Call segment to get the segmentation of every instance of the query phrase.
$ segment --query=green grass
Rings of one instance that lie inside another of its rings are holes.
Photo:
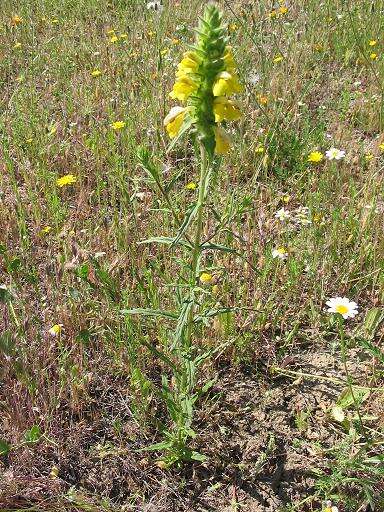
[[[161,123],[173,102],[168,98],[179,56],[193,40],[193,30],[202,11],[201,1],[167,2],[161,17],[145,8],[145,2],[136,0],[18,0],[3,0],[0,15],[0,283],[6,286],[0,330],[0,376],[1,438],[12,450],[0,463],[0,474],[11,466],[18,475],[47,475],[63,456],[63,439],[84,436],[95,404],[100,400],[100,416],[114,422],[117,443],[125,447],[132,434],[139,449],[158,441],[161,424],[169,425],[158,390],[161,373],[169,373],[165,365],[146,348],[148,344],[169,354],[170,326],[167,321],[122,315],[120,310],[140,307],[176,311],[181,299],[174,284],[189,271],[184,250],[137,243],[155,236],[173,236],[177,227],[170,208],[140,164],[138,148],[146,148],[178,212],[185,212],[198,193],[185,188],[187,182],[198,181],[199,167],[191,144],[184,140],[167,153],[169,141]],[[337,328],[324,308],[327,297],[346,296],[359,304],[360,315],[346,326],[351,365],[360,336],[374,348],[363,345],[370,362],[356,379],[358,385],[381,388],[383,373],[382,348],[382,318],[370,336],[363,328],[384,300],[383,174],[384,162],[384,126],[383,105],[384,59],[383,2],[308,1],[291,3],[286,14],[271,18],[271,2],[221,2],[245,91],[240,97],[244,118],[232,128],[234,147],[215,177],[215,191],[209,198],[206,235],[211,237],[216,224],[221,225],[214,241],[237,250],[237,254],[210,253],[203,262],[218,286],[204,286],[203,308],[238,307],[197,329],[196,344],[211,349],[227,346],[203,366],[201,379],[210,380],[223,368],[259,369],[261,360],[268,371],[305,349],[315,353],[320,346],[338,353]],[[319,480],[305,499],[316,509],[323,499],[332,499],[342,512],[354,510],[371,499],[380,510],[376,462],[367,465],[366,460],[383,455],[382,393],[373,391],[363,413],[372,417],[369,443],[361,437],[356,441],[346,426],[330,424],[337,433],[337,444],[327,460],[319,456],[315,470]],[[273,216],[283,206],[294,217],[299,206],[309,207],[309,226],[279,221]],[[345,160],[310,164],[307,155],[316,149],[324,153],[333,146],[346,151]],[[108,410],[108,391],[126,394],[126,405]],[[24,434],[37,424],[45,440],[26,443]],[[78,177],[75,184],[59,189],[55,180],[66,173]],[[372,497],[366,497],[366,486],[345,481],[351,474],[362,482],[372,477]],[[272,249],[283,246],[289,251],[286,262],[272,258]],[[64,324],[61,336],[53,339],[47,332],[55,324]],[[147,483],[142,484],[136,503],[150,499]],[[215,399],[213,391],[196,406],[202,411]],[[182,492],[180,476],[169,472],[166,477]],[[100,492],[86,489],[90,503],[98,503]],[[130,502],[121,482],[119,505]],[[105,488],[102,493],[113,506],[115,493]],[[110,128],[115,120],[127,123],[120,132]],[[126,36],[111,43],[110,29]],[[248,82],[252,72],[261,75],[256,85]],[[21,16],[22,23],[12,27],[12,15]],[[37,452],[42,443],[49,448],[42,458]],[[300,500],[284,505],[300,511]],[[102,72],[98,78],[90,74],[96,68]]]

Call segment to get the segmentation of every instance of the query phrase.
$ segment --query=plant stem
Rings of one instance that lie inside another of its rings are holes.
[[[201,241],[203,230],[203,219],[204,205],[206,194],[206,185],[208,169],[209,167],[207,153],[202,143],[200,147],[201,161],[200,176],[198,190],[197,215],[195,236],[194,240],[191,265],[191,285],[192,289],[191,294],[191,298],[193,301],[194,294],[193,289],[196,284],[196,280],[199,269],[199,264],[201,252]],[[193,323],[194,307],[192,306],[189,313],[185,342],[187,348],[189,348],[191,344],[191,339]]]
[[[346,375],[348,388],[352,398],[359,421],[361,429],[367,443],[369,443],[369,441],[366,430],[364,426],[363,421],[361,416],[359,404],[357,402],[354,392],[352,382],[347,364],[347,357],[346,350],[345,337],[344,324],[342,319],[340,319],[339,328],[340,342],[342,362],[344,369]]]

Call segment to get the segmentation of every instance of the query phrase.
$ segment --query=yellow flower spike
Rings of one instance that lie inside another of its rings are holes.
[[[221,155],[225,154],[229,152],[231,148],[231,139],[229,135],[220,127],[214,127],[215,139],[216,144],[215,145],[215,153],[219,155]]]
[[[198,87],[196,83],[189,77],[185,74],[178,77],[173,87],[172,92],[168,95],[173,99],[178,99],[183,102],[194,92],[196,91]]]
[[[185,108],[179,106],[175,106],[170,110],[169,114],[165,117],[164,122],[164,126],[166,129],[170,138],[174,138],[177,136],[184,121],[185,114],[186,110]]]
[[[213,87],[213,94],[215,97],[222,96],[228,96],[232,94],[242,92],[242,87],[240,84],[236,75],[232,73],[226,72],[228,71],[223,71],[218,75],[215,83]]]
[[[217,123],[225,120],[228,121],[235,121],[239,119],[242,115],[240,111],[238,102],[229,99],[224,96],[220,96],[215,98],[213,106],[215,117],[215,122]]]

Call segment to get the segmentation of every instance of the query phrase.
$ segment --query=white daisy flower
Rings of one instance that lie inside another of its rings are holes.
[[[330,298],[326,303],[329,309],[328,310],[329,313],[337,313],[341,314],[344,319],[353,318],[358,314],[358,306],[356,302],[351,301],[345,297],[337,297],[335,298]]]
[[[287,259],[288,255],[288,253],[285,247],[279,247],[277,248],[272,250],[272,256],[273,258],[277,258],[281,260],[283,260]]]
[[[339,160],[345,157],[345,151],[337,149],[337,148],[332,147],[325,153],[328,160]]]
[[[274,217],[283,222],[283,221],[288,220],[291,216],[289,211],[288,211],[283,207],[280,209],[275,213]]]
[[[60,334],[62,330],[63,324],[54,324],[48,331],[48,332],[52,337],[56,337]]]
[[[159,0],[154,0],[147,3],[147,9],[149,10],[153,10],[156,12],[161,13],[164,8],[164,7],[161,1]]]

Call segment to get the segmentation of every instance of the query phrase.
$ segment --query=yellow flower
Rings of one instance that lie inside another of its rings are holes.
[[[366,155],[365,153],[365,160],[368,161],[372,160],[374,157],[375,156],[371,153],[367,153]]]
[[[236,23],[232,23],[234,24],[230,24],[228,27],[228,29],[230,33],[236,31],[238,27]]]
[[[368,43],[369,46],[372,47],[376,45],[377,44],[377,40],[370,40]]]
[[[172,44],[175,45],[181,44],[180,43],[180,39],[176,38],[173,38],[172,40]]]
[[[33,138],[29,138],[27,139],[26,140],[27,145],[28,144],[32,144],[33,140]]]
[[[215,116],[215,122],[217,123],[225,120],[230,121],[235,121],[239,119],[242,115],[239,109],[239,105],[236,101],[228,99],[224,96],[220,96],[215,98],[213,108]]]
[[[40,232],[41,235],[44,235],[49,233],[52,229],[52,227],[50,226],[45,226],[47,227],[42,228]]]
[[[216,144],[215,145],[215,153],[220,155],[228,153],[231,147],[231,140],[229,136],[222,128],[218,127],[214,127],[215,139]]]
[[[113,43],[117,42],[119,38],[117,37],[119,36],[113,35],[112,36],[110,39],[110,42]]]
[[[124,33],[120,34],[119,38],[120,36],[120,40],[121,39],[123,40],[128,38],[128,34],[127,33]]]
[[[96,77],[95,78],[100,76],[103,73],[100,70],[96,69],[91,72],[92,77]]]
[[[169,113],[165,118],[163,124],[167,131],[170,138],[175,138],[178,134],[181,127],[184,121],[186,109],[180,106],[176,106],[171,109]]]
[[[196,190],[197,186],[198,185],[194,182],[189,182],[186,186],[185,188],[188,190]]]
[[[255,152],[260,154],[263,153],[264,153],[265,149],[263,146],[259,145],[256,149]]]
[[[51,23],[54,24],[58,24],[59,22],[60,21],[56,18],[54,19],[52,19]]]
[[[165,48],[161,50],[160,53],[163,57],[164,56],[168,53],[169,53],[169,49],[167,48]]]
[[[19,24],[23,22],[23,20],[20,16],[16,15],[15,14],[12,18],[11,22],[13,26],[17,26]]]
[[[16,42],[14,46],[12,47],[15,49],[19,49],[23,46],[22,45],[20,42]]]
[[[372,60],[376,60],[378,57],[376,53],[371,53],[370,55],[370,59]]]
[[[126,126],[126,123],[123,121],[116,121],[112,123],[111,126],[115,131],[118,131],[122,129]]]
[[[269,17],[272,19],[277,17],[277,13],[278,14],[276,10],[275,9],[273,10],[269,13]]]
[[[228,71],[223,71],[218,75],[213,87],[213,95],[217,97],[218,96],[228,96],[234,93],[238,93],[242,91],[242,88],[240,84],[236,75],[232,73],[226,72]]]
[[[204,284],[208,284],[208,283],[212,282],[213,278],[213,276],[209,273],[203,272],[200,276],[200,282]]]
[[[226,46],[226,51],[223,57],[224,64],[225,66],[225,70],[230,73],[232,73],[235,71],[236,65],[233,57],[232,50],[230,46]]]
[[[74,184],[77,180],[77,177],[71,174],[67,174],[57,179],[56,184],[61,188],[65,186]]]
[[[384,143],[380,143],[379,146],[378,146],[381,151],[384,151]]]
[[[196,83],[189,77],[185,74],[181,74],[177,79],[173,87],[172,92],[168,95],[173,99],[178,99],[181,101],[185,101],[192,93],[196,91],[198,87]]]
[[[54,337],[58,336],[61,332],[62,330],[63,324],[55,324],[48,330],[49,334]]]
[[[259,104],[264,105],[266,105],[268,102],[268,97],[264,95],[260,94],[257,95],[257,100]]]
[[[184,53],[183,58],[178,65],[178,69],[177,76],[182,76],[186,74],[192,73],[196,73],[201,62],[199,58],[195,52],[189,51]]]
[[[283,60],[283,56],[281,55],[276,55],[273,59],[273,63],[278,63],[282,61]]]
[[[279,13],[282,15],[286,14],[288,11],[288,7],[284,6],[281,6],[279,9]]]
[[[319,151],[313,151],[315,152],[311,152],[308,157],[308,162],[317,163],[321,161],[323,159],[324,155]]]

